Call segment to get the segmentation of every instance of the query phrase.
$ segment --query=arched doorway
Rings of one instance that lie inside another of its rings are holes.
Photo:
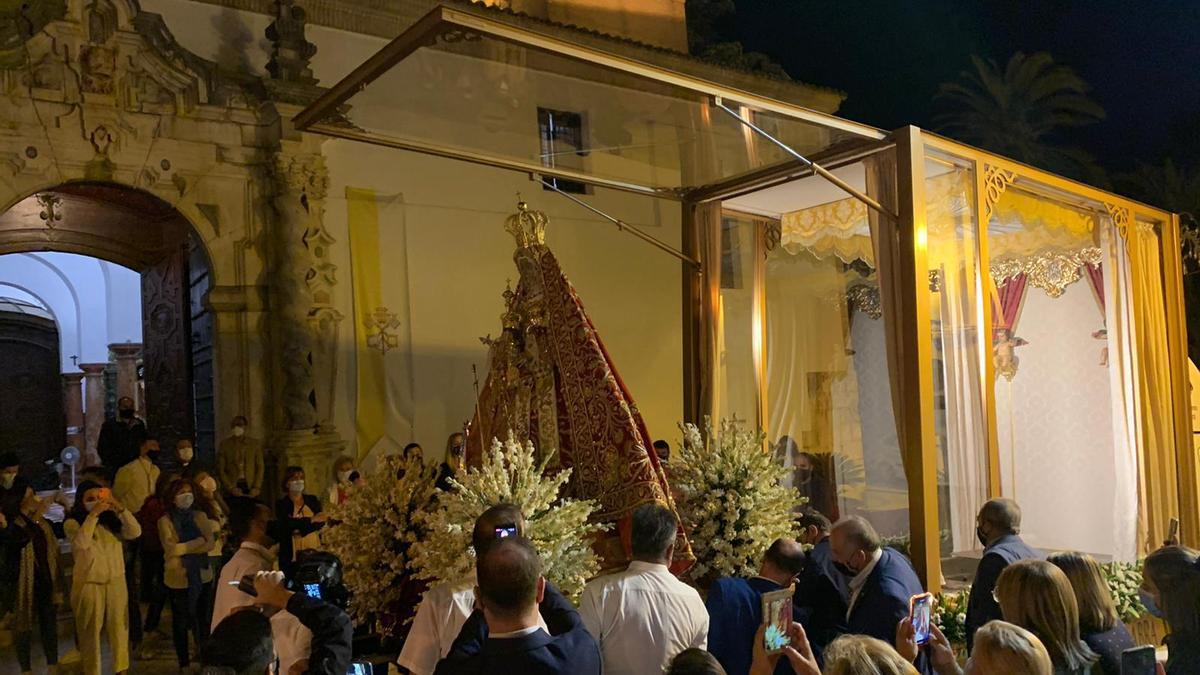
[[[57,391],[61,381],[59,374],[59,335],[53,315],[38,305],[7,296],[0,291],[0,343],[0,453],[13,452],[20,458],[23,473],[28,476],[40,476],[41,464],[48,456],[64,446],[66,436],[63,410]]]
[[[189,222],[170,203],[141,190],[107,182],[70,182],[25,196],[0,214],[0,254],[54,251],[77,254],[114,262],[140,274],[142,341],[138,378],[144,387],[146,424],[167,449],[181,438],[194,438],[199,459],[214,460],[214,360],[212,318],[205,302],[211,283],[209,257]],[[88,411],[90,429],[108,413],[91,397],[93,404]]]

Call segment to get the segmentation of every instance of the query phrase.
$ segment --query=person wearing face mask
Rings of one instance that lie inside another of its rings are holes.
[[[298,553],[305,550],[315,550],[320,548],[319,530],[324,526],[326,519],[320,500],[316,496],[305,493],[305,472],[300,466],[290,466],[286,468],[283,484],[285,495],[278,500],[276,507],[276,519],[282,535],[279,558],[281,570],[288,572]]]
[[[157,524],[164,551],[164,581],[171,599],[173,641],[180,670],[190,668],[188,633],[192,632],[198,645],[207,637],[208,625],[201,625],[201,603],[205,585],[212,582],[212,574],[208,564],[208,553],[213,541],[213,526],[202,510],[195,508],[196,490],[188,479],[178,479],[172,483],[165,494],[169,509]]]
[[[1166,546],[1152,553],[1145,561],[1141,594],[1144,603],[1153,614],[1165,620],[1169,633],[1165,640],[1168,650],[1167,675],[1179,675],[1200,673],[1200,553],[1190,548],[1179,546]]]
[[[70,601],[76,624],[77,645],[84,675],[98,675],[102,672],[101,635],[107,635],[112,662],[105,672],[125,673],[130,668],[129,633],[129,602],[124,565],[123,541],[132,541],[141,535],[141,528],[133,514],[114,498],[109,490],[94,482],[86,481],[77,486],[75,503],[65,524],[74,560]]]
[[[160,453],[158,439],[147,435],[142,440],[139,447],[139,455],[137,459],[128,463],[117,472],[112,491],[117,501],[130,506],[134,511],[139,510],[148,498],[153,495],[160,472],[157,463]],[[141,599],[137,571],[140,566],[140,546],[135,542],[131,542],[126,545],[126,581],[129,600],[130,636],[135,654],[141,651],[143,636],[140,600],[150,600],[149,596]]]
[[[360,478],[355,468],[353,459],[348,456],[341,456],[334,462],[334,483],[330,488],[328,498],[329,505],[334,506],[344,503],[352,493],[355,487],[355,482],[352,478]]]
[[[11,452],[0,454],[0,503],[11,495],[15,495],[18,501],[23,498],[26,492],[31,486],[30,481],[20,474],[21,464],[18,454]]]
[[[795,519],[801,543],[813,546],[807,553],[804,567],[796,582],[794,605],[798,619],[803,626],[818,663],[823,664],[823,651],[837,636],[846,632],[846,620],[849,598],[848,580],[833,565],[830,537],[831,523],[824,515],[813,509],[806,508]]]
[[[174,482],[182,476],[175,473],[161,472],[156,483],[154,494],[147,498],[138,512],[137,517],[142,530],[142,535],[139,540],[141,547],[141,566],[140,589],[148,605],[144,622],[144,634],[152,633],[158,630],[163,609],[167,601],[167,591],[164,582],[164,552],[158,529],[158,521],[167,514],[169,507],[167,491]],[[143,651],[135,656],[142,659],[152,659],[154,655],[143,642]]]
[[[1010,565],[1022,559],[1045,559],[1043,554],[1025,544],[1019,535],[1021,522],[1021,508],[1012,499],[998,498],[987,501],[981,508],[977,516],[977,537],[984,551],[973,581],[966,616],[966,631],[968,652],[972,649],[974,633],[989,621],[1001,618],[1001,610],[992,593],[1001,573]]]
[[[49,503],[38,498],[31,489],[27,489],[22,499],[13,493],[0,499],[0,555],[4,563],[0,582],[12,589],[15,641],[18,660],[23,673],[32,673],[31,646],[33,626],[38,625],[44,655],[50,673],[57,672],[58,653],[57,632],[57,610],[60,603],[58,585],[60,580],[58,558],[58,542],[49,524],[44,517]]]
[[[221,495],[216,478],[205,469],[196,469],[192,480],[196,489],[196,507],[207,516],[213,526],[213,542],[208,554],[208,565],[211,577],[215,579],[219,574],[225,555],[225,532],[228,521],[229,507]],[[214,584],[210,583],[205,587],[200,608],[202,625],[208,626],[211,622],[215,592]]]
[[[193,441],[185,438],[177,440],[175,451],[175,460],[178,464],[178,474],[192,476],[194,471],[199,470],[195,463],[195,453]]]
[[[834,567],[847,578],[850,594],[846,625],[848,633],[876,638],[890,644],[895,640],[898,623],[908,617],[910,597],[924,592],[916,573],[908,559],[896,550],[882,546],[880,537],[869,522],[858,516],[849,516],[837,522],[832,528],[830,544]],[[918,659],[917,669],[924,673],[929,668],[926,657]]]
[[[220,481],[232,496],[258,498],[261,493],[264,470],[263,448],[260,442],[246,434],[248,421],[246,417],[239,415],[232,422],[231,435],[221,442],[218,454],[218,470]]]
[[[446,460],[440,465],[436,482],[436,487],[444,491],[452,490],[449,480],[465,467],[465,436],[461,433],[454,433],[447,438]]]
[[[230,502],[229,523],[229,536],[239,547],[221,570],[216,587],[216,596],[210,625],[214,632],[220,623],[241,608],[255,605],[256,598],[238,589],[236,583],[245,577],[276,570],[276,544],[272,535],[274,531],[272,510],[265,505],[246,499]],[[312,633],[294,616],[285,609],[269,617],[275,652],[279,659],[281,673],[288,673],[296,663],[309,657],[311,649]]]
[[[147,436],[147,429],[144,421],[136,416],[134,400],[129,397],[121,397],[118,401],[118,411],[116,419],[108,419],[103,423],[97,443],[97,448],[102,464],[111,472],[115,472],[138,457],[138,451],[143,439]]]

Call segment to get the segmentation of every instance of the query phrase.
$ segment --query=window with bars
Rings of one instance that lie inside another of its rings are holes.
[[[538,108],[538,119],[541,150],[541,161],[544,166],[577,169],[582,169],[582,158],[587,155],[584,142],[583,114],[578,113]],[[562,191],[577,194],[589,194],[589,188],[585,183],[558,178],[548,178],[544,179]],[[543,188],[550,191],[550,185]]]

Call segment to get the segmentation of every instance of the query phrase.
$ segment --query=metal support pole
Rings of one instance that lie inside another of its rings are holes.
[[[571,194],[560,189],[555,182],[537,174],[535,179],[545,186],[580,206],[614,224],[619,230],[627,232],[694,267],[698,272],[701,268],[700,262],[636,227],[622,221],[587,203]]]
[[[714,105],[724,111],[740,123],[775,145],[822,177],[860,201],[870,208],[895,220],[898,219],[898,214],[890,212],[876,200],[856,189],[837,176],[820,165],[810,160],[787,145],[740,115],[739,113],[725,105],[721,97],[714,97]]]

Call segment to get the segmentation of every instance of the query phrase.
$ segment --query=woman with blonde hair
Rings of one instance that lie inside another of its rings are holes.
[[[1011,623],[996,620],[988,623],[976,633],[972,654],[965,671],[966,675],[999,675],[1013,673],[1021,673],[1025,675],[1052,675],[1054,668],[1046,648],[1036,636],[1027,630]]]
[[[1145,560],[1143,589],[1144,602],[1152,612],[1166,621],[1170,632],[1165,641],[1168,649],[1167,675],[1178,675],[1200,673],[1200,562],[1197,551],[1182,546],[1166,546],[1153,553]]]
[[[917,675],[918,671],[890,645],[878,639],[860,635],[843,635],[834,640],[827,648],[824,654],[825,664],[824,675]]]
[[[1009,565],[997,580],[995,596],[1005,620],[1028,630],[1039,638],[1051,658],[1054,675],[1087,675],[1099,657],[1080,638],[1079,610],[1071,584],[1063,571],[1046,561],[1026,559]]]
[[[1081,637],[1088,646],[1100,656],[1093,671],[1096,675],[1121,675],[1122,652],[1135,646],[1133,636],[1119,617],[1109,588],[1103,577],[1100,566],[1095,559],[1088,555],[1075,552],[1052,554],[1047,560],[1063,571],[1071,584],[1078,605]]]

